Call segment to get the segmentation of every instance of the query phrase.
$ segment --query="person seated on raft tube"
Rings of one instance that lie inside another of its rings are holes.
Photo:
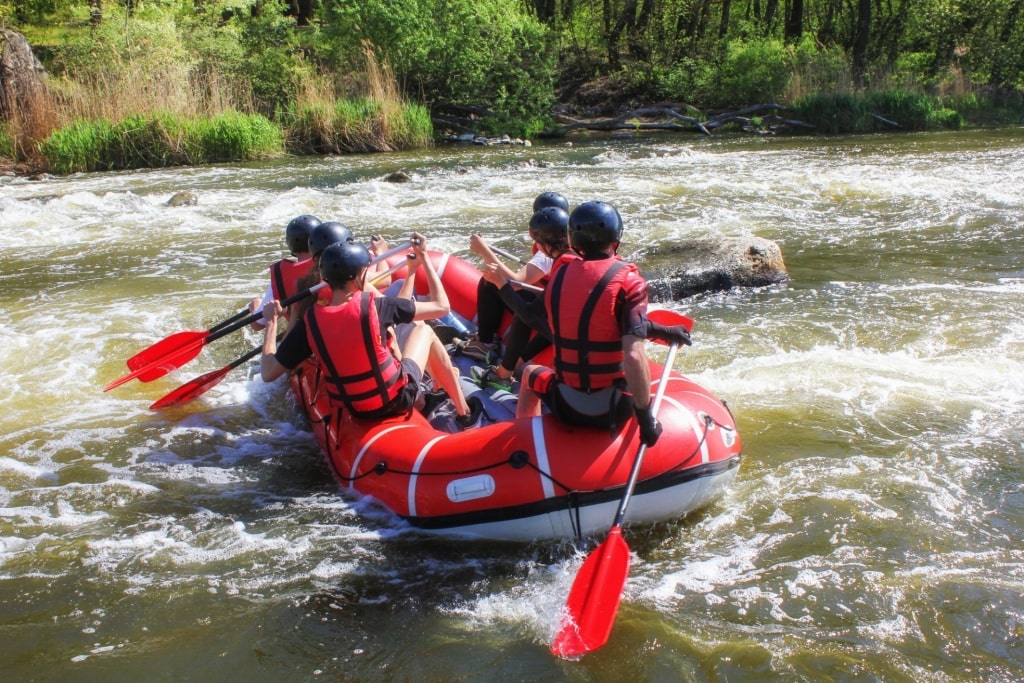
[[[624,228],[618,211],[606,202],[592,201],[579,205],[569,217],[569,245],[583,258],[568,263],[554,274],[543,296],[522,308],[525,319],[536,319],[538,309],[544,312],[554,346],[554,369],[532,364],[524,367],[517,408],[517,417],[540,416],[542,401],[560,421],[579,426],[609,428],[613,434],[627,421],[630,405],[636,417],[642,442],[649,447],[655,444],[663,429],[651,411],[650,371],[643,340],[653,338],[690,346],[690,335],[683,326],[663,326],[647,321],[647,284],[634,264],[625,262],[616,254]],[[487,270],[484,275],[500,287],[505,302],[514,294],[502,272]]]
[[[298,282],[296,292],[308,289],[322,281],[319,269],[320,256],[326,247],[336,243],[355,240],[353,234],[343,223],[335,221],[328,221],[317,224],[309,234],[308,242],[312,265],[304,278]],[[330,290],[326,287],[318,293],[316,299],[308,297],[289,306],[288,320],[300,320],[307,309],[315,301],[326,305],[330,300]],[[370,252],[374,257],[387,251],[387,241],[375,235],[371,240]],[[387,269],[387,262],[381,261],[374,265],[368,276],[368,281],[377,272]],[[390,282],[390,276],[376,284],[382,287]],[[274,298],[264,301],[263,306]],[[262,319],[259,323],[261,329],[263,325]]]
[[[461,354],[495,365],[498,361],[497,334],[507,307],[502,300],[493,284],[481,278],[477,290],[477,334],[458,347]],[[470,250],[484,259],[485,267],[492,266],[501,269],[507,278],[528,284],[544,284],[555,260],[535,238],[531,259],[516,272],[509,269],[500,261],[482,236],[473,233],[470,238]],[[568,214],[569,204],[565,197],[555,192],[545,192],[538,195],[533,201],[533,214],[546,207],[557,207]],[[525,293],[528,299],[534,296],[529,293]]]
[[[520,364],[527,361],[551,344],[550,336],[541,333],[533,334],[534,329],[517,314],[513,319],[505,338],[505,343],[500,363],[482,368],[472,368],[471,373],[480,385],[510,391],[513,374]],[[552,275],[568,262],[580,258],[569,247],[567,230],[569,217],[568,212],[557,206],[546,206],[535,212],[529,221],[529,233],[538,249],[538,254],[545,254],[551,261],[548,276]],[[529,291],[517,290],[517,294],[523,301],[532,301],[537,296]],[[504,271],[507,277],[510,271],[500,264],[488,263],[484,268]],[[501,298],[501,294],[494,284],[482,277],[481,282],[487,284],[487,288]],[[546,285],[548,275],[538,281]],[[502,301],[502,310],[510,307]],[[478,295],[484,288],[479,287]]]
[[[292,257],[279,260],[270,265],[270,281],[266,291],[262,298],[253,298],[249,305],[250,314],[262,310],[265,305],[274,299],[283,300],[305,289],[301,284],[305,282],[313,268],[314,263],[309,245],[309,238],[314,229],[322,223],[317,217],[310,215],[301,215],[294,218],[286,225],[285,240]],[[263,330],[264,323],[259,319],[250,326],[257,331]],[[291,318],[291,306],[286,313],[286,319]]]
[[[371,258],[366,248],[351,241],[338,242],[327,247],[320,256],[320,271],[331,290],[331,303],[326,306],[310,306],[277,347],[276,322],[283,312],[279,301],[271,301],[263,310],[267,323],[261,360],[261,376],[265,382],[273,381],[315,354],[324,369],[329,395],[343,404],[355,418],[378,419],[409,414],[421,398],[423,390],[420,383],[426,371],[447,392],[455,407],[457,425],[463,430],[480,425],[483,414],[482,404],[476,397],[467,402],[447,352],[431,328],[420,321],[441,317],[449,312],[450,305],[441,281],[427,254],[426,239],[418,233],[412,233],[413,250],[426,275],[430,299],[423,301],[378,295],[375,290],[364,290],[365,277]],[[401,349],[401,361],[394,355],[388,341],[388,326],[414,322]],[[354,330],[361,330],[361,343],[355,342]]]

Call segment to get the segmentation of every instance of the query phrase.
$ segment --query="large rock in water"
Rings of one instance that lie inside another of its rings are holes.
[[[650,268],[645,268],[649,286],[649,296],[652,301],[675,300],[706,292],[722,291],[737,287],[757,287],[787,282],[789,278],[779,246],[775,242],[757,237],[726,237],[722,236],[688,240],[673,244],[659,246],[647,254],[645,261],[651,263]]]

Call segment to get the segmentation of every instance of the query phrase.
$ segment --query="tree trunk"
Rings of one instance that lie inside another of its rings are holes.
[[[864,87],[867,67],[866,55],[871,22],[871,0],[858,0],[858,13],[857,28],[852,49],[852,77],[855,87],[859,89]]]
[[[606,43],[607,59],[609,70],[614,71],[618,69],[620,62],[617,43],[617,38],[613,39],[614,22],[613,11],[611,4],[611,0],[603,0],[602,6],[604,33]]]
[[[302,27],[309,26],[311,21],[313,18],[313,0],[296,0],[296,25]]]
[[[546,25],[553,25],[556,14],[556,0],[530,0],[535,14],[539,20]]]
[[[778,5],[778,0],[767,0],[763,22],[765,35],[770,35],[772,30],[772,25]]]
[[[790,8],[786,20],[784,34],[785,41],[789,43],[795,43],[799,41],[802,36],[804,5],[803,0],[791,0]]]
[[[727,37],[730,19],[730,8],[731,0],[722,0],[721,19],[719,29],[719,37],[723,38]]]

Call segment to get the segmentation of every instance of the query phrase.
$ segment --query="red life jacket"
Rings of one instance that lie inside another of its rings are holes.
[[[288,259],[283,259],[270,266],[271,278],[271,289],[274,298],[281,301],[301,291],[298,286],[299,282],[307,278],[313,269],[314,263],[312,257],[299,261]]]
[[[558,270],[568,263],[579,259],[580,257],[574,252],[568,251],[553,260],[552,266],[548,273],[541,278],[535,285],[546,288],[552,278]]]
[[[311,306],[306,313],[306,326],[309,343],[324,367],[328,393],[333,399],[341,401],[354,417],[375,418],[387,414],[386,408],[407,382],[400,365],[381,338],[379,321],[372,293],[363,292],[344,304],[336,306]]]
[[[576,389],[587,392],[607,387],[624,377],[622,339],[616,302],[623,283],[630,274],[638,272],[636,266],[617,257],[597,260],[570,260],[556,271],[545,293],[549,324],[552,330],[554,349],[554,367],[558,380]]]

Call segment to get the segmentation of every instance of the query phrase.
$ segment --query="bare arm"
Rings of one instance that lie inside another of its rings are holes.
[[[283,311],[278,301],[274,300],[264,306],[264,319],[265,323],[263,349],[260,364],[261,376],[264,382],[272,382],[285,373],[287,369],[279,363],[274,355],[277,350],[277,322]]]
[[[525,280],[527,267],[528,266],[524,266],[519,273],[513,271],[503,264],[491,249],[484,238],[478,234],[473,234],[470,238],[470,246],[472,251],[483,258],[485,262],[485,267],[490,266],[496,267],[504,275],[506,279],[521,280],[529,282],[534,282],[529,280]]]
[[[422,262],[422,269],[428,285],[429,300],[415,302],[416,308],[415,320],[426,320],[440,318],[450,313],[450,304],[447,294],[427,252],[427,239],[419,233],[413,233],[412,239],[417,260]]]
[[[645,408],[650,404],[651,399],[650,386],[651,382],[649,365],[644,345],[644,338],[633,335],[625,335],[622,339],[622,343],[624,355],[623,364],[626,382],[629,390],[633,396],[633,402],[636,407]]]

